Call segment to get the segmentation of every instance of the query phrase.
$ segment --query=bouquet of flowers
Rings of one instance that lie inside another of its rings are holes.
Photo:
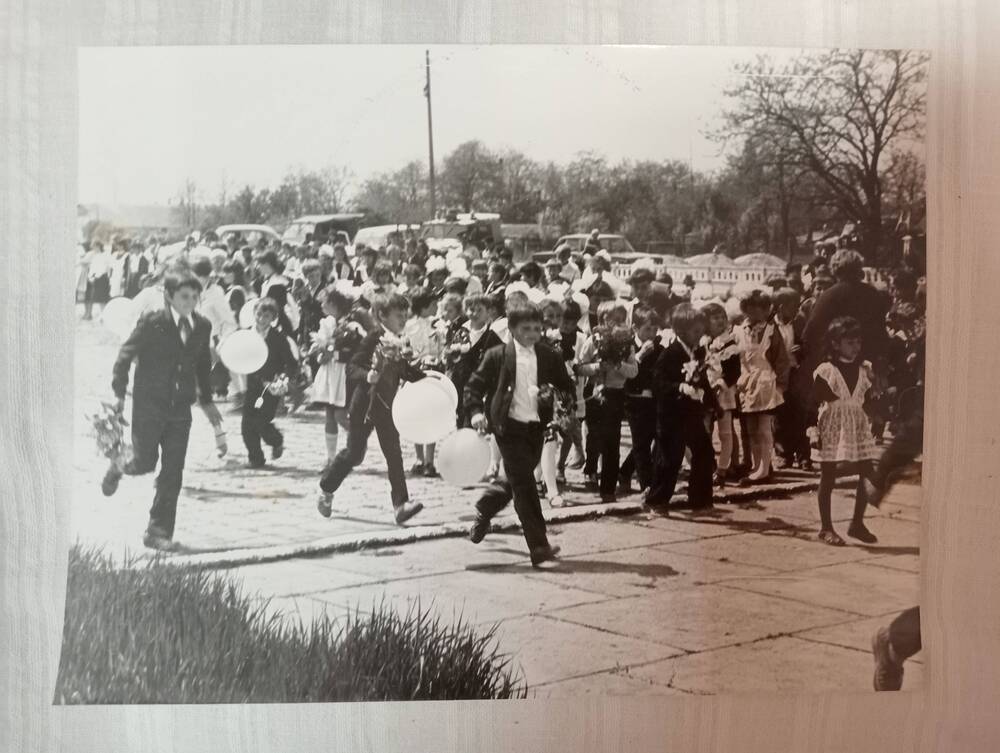
[[[706,366],[705,362],[699,362],[698,358],[693,358],[683,365],[684,382],[680,385],[680,393],[697,402],[703,402],[705,395],[705,390],[700,385],[704,377]]]
[[[544,431],[544,442],[554,441],[565,434],[569,429],[572,422],[575,397],[572,393],[555,388],[551,385],[545,384],[538,388],[539,407],[545,406],[552,409],[552,418],[547,424]]]
[[[470,341],[469,330],[463,327],[453,329],[444,347],[444,361],[446,369],[450,372],[456,368],[462,357],[470,351],[472,346]]]
[[[345,362],[350,360],[351,354],[355,351],[367,334],[361,324],[350,317],[344,317],[337,325],[334,330],[332,342],[326,346],[331,355],[336,354],[338,361]]]
[[[281,397],[289,393],[290,381],[287,375],[283,374],[279,374],[271,381],[265,384],[264,389],[255,402],[254,407],[258,409],[262,407],[265,393],[269,393],[277,397]]]
[[[125,428],[128,424],[123,415],[114,404],[102,401],[99,410],[93,414],[88,416],[96,441],[98,451],[104,457],[110,460],[111,465],[120,469],[132,458],[132,449],[126,439]]]
[[[631,354],[633,349],[633,335],[629,327],[618,326],[610,328],[601,328],[595,333],[597,354],[600,361],[610,365],[616,365],[625,362]]]

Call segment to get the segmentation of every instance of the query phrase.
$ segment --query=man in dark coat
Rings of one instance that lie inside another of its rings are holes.
[[[638,301],[653,309],[665,324],[669,324],[670,318],[670,313],[675,306],[684,300],[672,292],[672,280],[669,275],[663,275],[662,281],[656,281],[653,271],[647,268],[634,269],[629,277],[628,283],[631,288],[632,294]]]
[[[173,539],[177,506],[192,418],[190,407],[197,400],[215,427],[218,437],[222,420],[213,404],[210,379],[211,363],[211,324],[194,311],[201,288],[198,279],[186,272],[170,272],[164,278],[164,290],[167,306],[142,317],[129,337],[122,345],[113,369],[112,385],[119,411],[123,409],[132,361],[137,361],[133,390],[132,435],[134,457],[122,468],[109,468],[101,488],[108,497],[116,491],[122,474],[137,475],[151,472],[162,455],[162,460],[144,543],[147,547],[163,550],[176,549]]]

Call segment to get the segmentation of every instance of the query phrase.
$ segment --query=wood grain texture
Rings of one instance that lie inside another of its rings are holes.
[[[0,644],[0,750],[7,751],[352,751],[640,751],[990,751],[1000,749],[1000,586],[997,405],[1000,239],[1000,5],[994,0],[725,0],[510,2],[301,0],[265,3],[261,0],[112,0],[97,2],[5,0],[0,6],[0,229],[2,400],[0,480]],[[929,258],[928,408],[922,567],[926,686],[921,693],[583,700],[553,702],[304,705],[247,707],[52,707],[50,703],[60,648],[71,482],[73,290],[76,184],[76,45],[352,43],[600,43],[927,48],[933,55],[928,138]]]

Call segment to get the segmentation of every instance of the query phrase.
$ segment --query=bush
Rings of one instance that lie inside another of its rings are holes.
[[[266,614],[266,604],[243,593],[240,586],[220,575],[153,562],[145,566],[118,568],[102,552],[74,547],[70,554],[63,647],[55,695],[58,704],[209,703],[482,699],[525,697],[527,687],[495,644],[496,626],[479,635],[460,618],[453,624],[442,624],[441,618],[418,606],[400,616],[380,603],[371,616],[355,614],[340,622],[323,615],[307,625]]]

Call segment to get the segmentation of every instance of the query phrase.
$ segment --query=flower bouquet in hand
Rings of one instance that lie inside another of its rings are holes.
[[[612,367],[619,365],[626,361],[633,352],[633,335],[630,329],[624,326],[618,326],[611,328],[602,328],[598,334],[596,343],[597,349],[597,356],[602,363]]]
[[[683,365],[683,372],[684,380],[681,384],[679,390],[681,394],[696,402],[704,402],[705,392],[700,385],[705,375],[706,364],[693,357]]]
[[[556,388],[549,384],[543,384],[538,389],[539,408],[544,407],[551,410],[553,416],[546,425],[544,431],[544,441],[548,442],[556,440],[568,432],[572,423],[575,394]]]
[[[264,396],[267,392],[276,397],[282,397],[288,393],[290,388],[290,381],[287,375],[282,373],[278,375],[272,380],[266,383],[261,394],[254,403],[255,409],[259,409],[263,406]]]
[[[345,317],[335,326],[332,341],[327,347],[330,349],[331,357],[336,357],[338,361],[343,362],[349,361],[351,356],[368,334],[361,324],[350,317]]]
[[[464,327],[457,328],[450,334],[450,338],[446,340],[443,351],[445,370],[450,373],[457,367],[462,357],[470,352],[472,346],[470,340],[469,331]]]
[[[122,412],[116,404],[102,401],[99,410],[88,416],[99,453],[110,461],[110,465],[120,471],[132,457],[132,449],[126,438],[125,428],[129,425]]]

